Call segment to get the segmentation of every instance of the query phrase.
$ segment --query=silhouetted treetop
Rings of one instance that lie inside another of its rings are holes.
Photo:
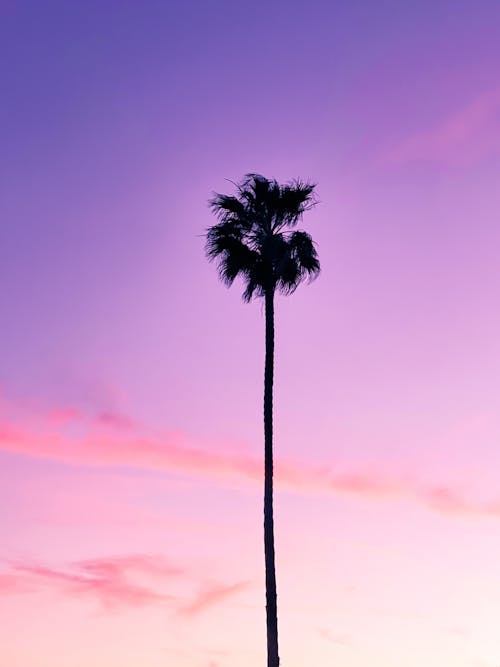
[[[310,235],[303,231],[297,231],[293,229],[304,213],[315,205],[314,184],[296,179],[282,186],[275,180],[251,173],[246,175],[236,187],[236,195],[215,194],[208,204],[220,222],[207,229],[206,250],[208,258],[217,262],[220,278],[229,287],[239,275],[243,277],[246,287],[242,297],[249,302],[254,296],[261,297],[270,292],[292,293],[305,278],[312,279],[318,275],[320,266],[316,250]]]

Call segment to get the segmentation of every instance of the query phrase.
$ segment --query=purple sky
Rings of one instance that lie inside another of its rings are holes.
[[[86,561],[113,557],[119,571],[157,577],[149,557],[170,557],[189,568],[191,578],[167,590],[181,605],[168,626],[196,638],[188,650],[185,640],[170,640],[179,667],[247,666],[263,654],[240,648],[253,637],[263,643],[261,611],[260,486],[253,480],[262,449],[263,317],[260,304],[243,305],[239,284],[227,292],[203,256],[203,232],[213,221],[206,203],[212,192],[232,192],[232,181],[251,171],[284,181],[297,176],[317,182],[320,205],[302,221],[317,242],[323,270],[318,281],[277,304],[276,456],[282,461],[278,566],[283,581],[283,637],[288,667],[295,667],[311,641],[319,661],[355,667],[370,661],[385,667],[416,664],[497,667],[500,651],[493,628],[500,612],[498,519],[500,355],[500,187],[500,6],[497,1],[387,2],[21,2],[0,0],[0,507],[0,533],[7,536],[0,554],[0,594],[27,572],[38,593],[8,595],[0,605],[0,617],[19,630],[28,613],[50,608],[65,621],[69,638],[83,622],[96,653],[83,656],[81,666],[131,667],[136,657],[164,665],[166,647],[147,652],[161,632],[155,604],[135,620],[89,619],[74,600],[55,605],[46,582],[68,580],[32,566],[71,567],[75,587],[94,570]],[[33,619],[33,643],[53,667],[81,667],[55,635],[44,640]],[[0,641],[0,660],[19,667],[39,665],[10,635]],[[240,645],[216,629],[226,615],[255,629]],[[124,628],[140,627],[132,652],[118,651]],[[406,631],[397,624],[405,613],[429,624]],[[197,600],[191,566],[208,574]],[[137,600],[112,580],[104,594]],[[199,603],[206,614],[193,631],[189,611]],[[300,600],[310,600],[299,622],[290,610]],[[380,607],[385,594],[393,615],[385,625]],[[458,632],[442,636],[441,617]],[[173,541],[158,537],[168,523]],[[25,563],[14,577],[11,559]],[[139,552],[146,558],[140,566],[129,555]],[[482,592],[495,591],[482,607]],[[397,625],[402,643],[391,642]],[[218,648],[206,648],[215,632]],[[420,598],[423,583],[434,587]]]

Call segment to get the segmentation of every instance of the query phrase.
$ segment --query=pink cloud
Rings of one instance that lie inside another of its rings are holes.
[[[8,574],[0,574],[0,595],[16,594],[23,593],[32,592],[33,588],[22,578],[15,574],[10,573]]]
[[[179,576],[185,573],[184,568],[180,568],[169,563],[164,557],[156,555],[139,554],[135,555],[118,556],[112,558],[89,560],[81,561],[78,565],[86,572],[95,576],[122,577],[126,574],[134,573],[147,576],[155,579],[159,578],[162,579],[174,576]]]
[[[135,421],[126,415],[120,414],[114,412],[106,411],[101,411],[97,416],[97,422],[104,426],[108,426],[112,428],[127,430],[131,430],[135,428]]]
[[[192,616],[196,615],[234,595],[235,595],[246,589],[250,586],[250,582],[246,581],[242,581],[231,584],[217,584],[204,588],[196,597],[192,602],[180,608],[180,612],[185,615]]]
[[[114,609],[124,607],[136,607],[172,601],[173,597],[143,584],[141,575],[149,574],[157,578],[160,574],[163,578],[180,575],[183,571],[169,565],[160,557],[135,555],[131,556],[77,562],[63,569],[55,569],[35,564],[13,563],[9,574],[5,575],[13,584],[10,592],[17,593],[20,586],[28,586],[31,590],[54,589],[58,592],[73,597],[90,596],[96,598],[106,609]]]
[[[189,602],[165,589],[172,583],[185,576],[191,576],[184,569],[173,566],[163,556],[143,554],[130,555],[79,561],[57,568],[29,562],[10,562],[5,565],[5,572],[0,574],[0,595],[12,595],[50,591],[70,598],[81,599],[87,597],[94,598],[106,611],[114,611],[128,608],[137,608],[155,605],[165,606],[171,611],[184,616],[193,617],[222,602],[248,588],[250,583],[246,581],[231,583],[216,583],[205,587]]]
[[[444,487],[437,487],[424,490],[420,493],[422,500],[428,504],[433,509],[442,513],[466,516],[500,517],[500,500],[496,500],[489,502],[476,502],[468,500],[466,497],[456,490]]]
[[[263,474],[263,462],[259,459],[226,450],[220,451],[189,445],[185,436],[175,432],[161,437],[142,433],[138,430],[124,429],[112,420],[108,420],[104,429],[100,417],[85,421],[75,420],[78,435],[69,434],[63,427],[55,428],[51,421],[49,430],[42,420],[37,429],[19,428],[7,421],[0,422],[0,449],[34,457],[52,459],[74,465],[101,466],[122,466],[202,475],[211,477],[230,478],[238,477],[246,480],[261,481]],[[284,488],[308,491],[346,493],[369,496],[386,496],[401,493],[401,483],[370,473],[333,473],[328,468],[311,466],[278,460],[275,465],[277,484]]]
[[[190,445],[186,436],[176,433],[161,435],[148,433],[127,416],[107,413],[103,421],[102,414],[92,418],[82,416],[79,411],[66,408],[60,412],[69,418],[54,420],[52,411],[49,415],[37,415],[25,420],[22,427],[5,417],[0,422],[0,450],[34,457],[51,459],[69,464],[96,467],[127,467],[203,476],[211,478],[261,481],[263,476],[263,461],[239,452],[235,453],[228,447],[223,450]],[[366,498],[407,498],[416,500],[434,511],[446,514],[469,516],[500,517],[500,499],[480,503],[469,500],[464,494],[447,486],[427,488],[408,478],[387,477],[374,470],[346,472],[335,472],[328,466],[313,466],[298,462],[277,460],[275,464],[276,483],[279,487],[296,491],[349,495]]]
[[[49,411],[47,415],[47,420],[52,423],[56,425],[63,425],[82,418],[82,414],[77,408],[71,407],[60,407]]]
[[[185,435],[173,432],[161,435],[148,433],[127,416],[110,413],[100,413],[94,418],[85,417],[76,409],[66,407],[59,410],[52,410],[48,415],[31,413],[21,426],[6,417],[0,420],[0,450],[34,457],[51,459],[70,464],[101,467],[120,466],[231,478],[238,477],[259,482],[263,476],[263,460],[240,453],[234,453],[228,445],[224,450],[190,445]],[[400,493],[400,483],[372,473],[334,473],[328,467],[316,467],[277,459],[275,466],[276,482],[285,488],[379,496],[385,496]]]
[[[471,103],[443,120],[434,127],[416,134],[405,139],[384,154],[379,161],[384,164],[397,165],[419,160],[460,163],[472,161],[500,148],[500,90],[493,90],[483,94]]]

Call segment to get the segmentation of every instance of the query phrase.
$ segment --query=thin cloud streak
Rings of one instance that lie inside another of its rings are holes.
[[[231,584],[215,584],[200,591],[194,600],[190,603],[180,608],[179,612],[183,615],[191,616],[195,616],[217,604],[249,588],[251,582],[247,581],[242,581]]]
[[[400,165],[420,160],[426,160],[440,162],[465,163],[478,159],[500,147],[500,90],[492,90],[484,93],[475,100],[439,123],[433,128],[418,133],[405,139],[380,157],[379,162],[386,165]]]
[[[250,581],[238,581],[234,583],[214,583],[201,589],[199,593],[189,602],[178,595],[164,589],[181,578],[193,576],[183,568],[172,566],[164,557],[145,554],[135,554],[123,556],[78,561],[59,568],[49,567],[39,563],[25,562],[7,562],[4,566],[4,572],[0,574],[0,595],[13,595],[50,591],[73,599],[94,598],[105,611],[114,611],[158,605],[167,607],[170,611],[182,616],[194,617],[247,589],[250,585]]]
[[[462,516],[471,516],[500,518],[500,499],[484,502],[474,502],[470,501],[464,496],[457,491],[446,487],[434,487],[421,492],[422,497],[426,502],[430,508],[441,513]]]
[[[65,408],[55,412],[62,418],[54,419],[54,411],[47,415],[39,417],[35,428],[21,427],[5,418],[0,423],[0,450],[33,457],[49,459],[72,465],[82,465],[94,467],[126,467],[202,476],[212,479],[239,479],[253,482],[262,480],[263,464],[260,460],[240,453],[204,449],[187,444],[187,438],[181,434],[174,433],[161,437],[140,432],[136,422],[127,416],[108,413],[103,421],[102,412],[93,418],[84,418],[77,409]],[[326,466],[316,467],[297,462],[277,460],[275,466],[276,483],[280,487],[290,491],[346,495],[369,499],[412,499],[441,514],[474,517],[500,518],[500,499],[484,502],[472,502],[462,493],[446,485],[428,487],[406,478],[386,477],[375,471],[334,472]]]
[[[46,589],[52,589],[66,596],[78,598],[85,596],[94,597],[105,608],[109,610],[125,607],[141,607],[153,604],[172,602],[173,596],[158,592],[153,588],[142,583],[143,575],[150,575],[157,577],[161,574],[163,579],[180,575],[183,571],[165,563],[161,557],[135,555],[124,557],[80,561],[62,569],[51,568],[39,564],[21,563],[10,563],[10,571],[6,576],[15,582],[11,592],[16,593],[20,586],[27,586],[29,590],[36,591]]]
[[[77,436],[70,434],[67,423],[55,425],[52,419],[48,429],[42,420],[37,429],[20,428],[6,419],[0,422],[0,449],[32,457],[52,459],[69,464],[101,467],[112,466],[121,466],[195,474],[211,477],[243,478],[248,480],[261,481],[263,473],[263,464],[259,459],[244,455],[205,449],[189,445],[185,436],[175,433],[160,437],[142,434],[136,430],[131,433],[129,428],[124,430],[113,417],[106,420],[106,428],[102,428],[102,420],[100,416],[92,420],[74,420],[72,425],[82,434]],[[372,474],[335,474],[323,467],[316,468],[278,460],[276,464],[276,480],[283,487],[297,490],[348,493],[371,496],[385,496],[400,493],[400,484]],[[119,421],[133,422],[121,416]],[[70,410],[64,410],[63,414],[71,414]]]

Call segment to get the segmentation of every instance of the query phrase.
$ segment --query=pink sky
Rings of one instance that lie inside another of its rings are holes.
[[[262,412],[264,324],[260,303],[242,304],[240,285],[226,291],[203,255],[203,232],[212,222],[206,202],[213,191],[230,192],[232,181],[253,170],[283,181],[298,176],[318,182],[319,205],[302,222],[317,242],[323,271],[318,281],[277,302],[275,411],[277,571],[282,666],[324,665],[394,667],[498,667],[500,600],[500,280],[499,276],[500,152],[499,6],[495,2],[390,3],[313,3],[89,2],[74,5],[52,0],[46,3],[0,2],[0,34],[3,53],[0,182],[0,664],[9,667],[249,667],[265,663],[264,572],[262,540]]]

